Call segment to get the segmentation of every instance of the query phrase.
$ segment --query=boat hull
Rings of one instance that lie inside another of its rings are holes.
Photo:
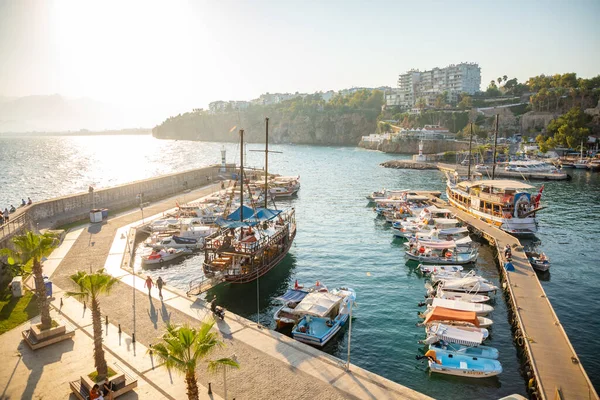
[[[292,336],[294,339],[307,344],[319,347],[325,346],[340,330],[344,325],[348,319],[348,314],[341,314],[336,319],[332,327],[328,327],[326,331],[320,334],[316,332],[312,333],[313,325],[324,325],[328,319],[313,317],[308,327],[305,319],[301,320],[296,326],[292,332]],[[302,327],[307,327],[307,332],[305,333],[298,330]]]

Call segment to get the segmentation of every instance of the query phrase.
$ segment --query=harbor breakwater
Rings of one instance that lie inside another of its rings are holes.
[[[220,164],[206,167],[140,180],[107,188],[91,189],[86,193],[79,193],[37,202],[23,210],[31,220],[41,228],[46,227],[50,228],[87,219],[92,208],[104,208],[112,210],[119,210],[136,207],[144,203],[158,200],[205,185],[209,182],[221,179]],[[227,164],[225,174],[231,174],[236,166],[232,164]]]
[[[380,142],[360,141],[358,145],[359,147],[372,150],[378,150],[386,153],[405,154],[417,154],[419,151],[420,138],[415,137],[413,138],[407,138],[396,141],[384,140]],[[426,154],[442,153],[452,151],[468,151],[469,145],[468,141],[464,142],[451,140],[436,139],[434,140],[423,140],[423,153]]]

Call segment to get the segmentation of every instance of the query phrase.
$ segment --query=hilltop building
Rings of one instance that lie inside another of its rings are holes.
[[[428,106],[433,106],[436,98],[439,94],[447,92],[447,102],[457,102],[461,93],[474,94],[480,90],[481,78],[480,67],[475,63],[461,63],[454,65],[450,65],[444,68],[435,68],[425,71],[411,70],[399,76],[396,89],[386,93],[386,106],[397,106],[406,109],[412,108],[417,102],[419,98],[423,98]]]

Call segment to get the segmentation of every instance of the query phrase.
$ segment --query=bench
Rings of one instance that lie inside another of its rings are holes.
[[[114,399],[138,387],[138,381],[115,364],[113,368],[119,372],[121,376],[113,382],[113,388],[112,393]],[[69,382],[72,393],[80,400],[89,400],[89,388],[84,384],[82,384],[83,377],[78,380]],[[104,398],[108,398],[107,394]]]

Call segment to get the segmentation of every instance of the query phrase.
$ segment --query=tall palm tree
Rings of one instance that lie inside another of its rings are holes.
[[[506,75],[503,76],[503,81],[506,82],[507,82],[508,78],[508,76]]]
[[[185,375],[188,400],[198,400],[199,396],[196,375],[196,368],[199,362],[217,348],[224,347],[224,343],[218,338],[218,333],[210,331],[214,325],[214,321],[208,322],[201,322],[199,330],[192,328],[187,324],[180,326],[176,326],[171,324],[167,324],[167,330],[161,338],[162,342],[152,346],[153,353],[168,369],[172,368]],[[229,358],[220,358],[222,359],[208,361],[207,368],[209,372],[215,372],[227,366],[235,368],[239,368],[239,364],[235,361]]]
[[[41,315],[41,330],[45,330],[50,328],[52,323],[43,275],[42,265],[41,262],[42,258],[50,254],[57,245],[56,237],[53,234],[47,233],[39,235],[28,230],[24,235],[17,235],[12,240],[15,250],[7,249],[0,250],[0,255],[7,255],[9,265],[31,266],[34,277],[38,307]]]
[[[89,274],[84,271],[79,271],[69,277],[79,288],[79,292],[66,292],[67,296],[76,298],[81,301],[91,299],[91,308],[93,325],[94,345],[94,360],[97,373],[97,381],[103,380],[107,377],[108,369],[102,344],[103,340],[101,315],[99,297],[102,294],[108,294],[113,286],[118,280],[110,275],[105,273],[102,268],[95,273]]]
[[[500,85],[503,79],[502,77],[498,77],[497,81],[498,83],[498,85]]]

